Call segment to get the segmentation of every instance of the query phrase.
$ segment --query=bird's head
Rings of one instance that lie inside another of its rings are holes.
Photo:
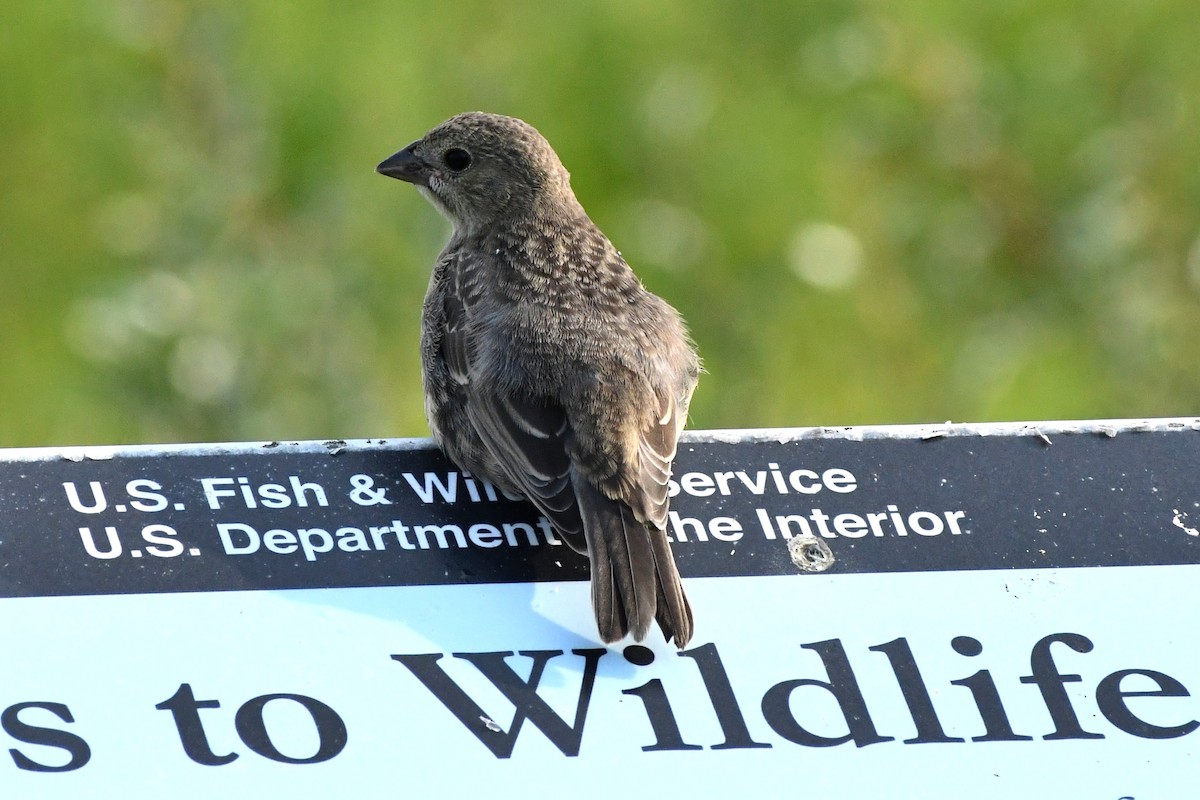
[[[574,201],[569,184],[569,175],[545,138],[532,126],[516,118],[479,112],[468,112],[451,118],[431,130],[423,137],[388,158],[377,166],[378,173],[412,183],[458,227],[470,228],[537,213],[545,206]]]

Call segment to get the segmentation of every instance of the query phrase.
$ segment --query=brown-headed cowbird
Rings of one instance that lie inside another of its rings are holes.
[[[474,112],[456,115],[378,165],[377,172],[412,183],[453,223],[452,237],[436,261],[423,307],[421,352],[427,417],[435,439],[456,465],[508,491],[525,495],[552,523],[567,544],[590,558],[592,602],[601,639],[611,643],[630,633],[640,642],[656,618],[666,639],[683,648],[693,634],[693,616],[674,561],[667,532],[669,475],[701,366],[678,312],[646,290],[617,250],[585,213],[554,150],[535,128],[516,118]]]

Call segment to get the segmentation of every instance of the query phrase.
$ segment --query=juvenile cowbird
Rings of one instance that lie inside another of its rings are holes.
[[[693,616],[674,561],[667,532],[669,475],[700,367],[679,313],[645,289],[617,250],[584,212],[555,151],[535,128],[516,118],[473,112],[453,117],[378,165],[377,172],[411,183],[454,224],[451,238],[436,261],[423,307],[421,348],[427,417],[435,440],[459,467],[530,499],[574,550],[590,556],[592,602],[601,639],[612,643],[630,633],[640,642],[656,618],[665,638],[683,648],[693,634]]]

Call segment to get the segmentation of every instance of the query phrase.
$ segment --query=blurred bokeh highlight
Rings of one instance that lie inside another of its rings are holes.
[[[449,226],[413,189],[373,174],[374,164],[450,115],[473,108],[520,116],[541,129],[566,163],[581,201],[650,287],[685,313],[706,363],[690,426],[700,428],[1183,415],[1198,414],[1200,363],[1200,16],[1193,2],[843,2],[736,4],[649,0],[590,3],[177,2],[27,3],[7,9],[0,57],[0,446],[425,435],[416,344],[420,299]]]

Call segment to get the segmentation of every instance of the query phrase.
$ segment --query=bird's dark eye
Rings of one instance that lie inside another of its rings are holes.
[[[471,164],[472,158],[469,152],[460,148],[449,148],[443,155],[443,160],[447,167],[455,172],[460,172],[464,170]]]

